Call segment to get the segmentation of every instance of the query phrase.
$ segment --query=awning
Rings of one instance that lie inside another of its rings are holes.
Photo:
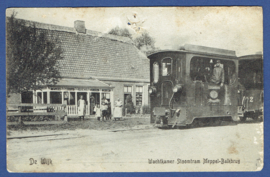
[[[64,78],[60,80],[59,81],[56,85],[53,86],[60,87],[80,87],[97,88],[102,88],[100,89],[107,88],[105,89],[113,88],[111,87],[107,84],[103,82],[96,79],[68,79]]]

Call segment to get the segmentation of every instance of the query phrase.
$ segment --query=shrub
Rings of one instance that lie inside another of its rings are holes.
[[[150,114],[151,111],[150,106],[146,105],[144,105],[142,109],[143,110],[143,114]]]

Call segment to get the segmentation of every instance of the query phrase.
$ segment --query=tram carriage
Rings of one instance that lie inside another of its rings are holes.
[[[263,106],[264,101],[263,82],[263,59],[261,54],[257,54],[253,55],[250,55],[239,57],[239,75],[238,75],[240,86],[241,84],[241,89],[239,89],[240,95],[239,103],[242,104],[243,108],[243,113],[240,117],[241,121],[245,121],[247,118],[251,118],[255,120],[260,119],[258,120],[263,120]]]
[[[162,51],[149,55],[150,63],[150,84],[149,89],[151,109],[151,123],[155,123],[159,127],[164,127],[187,126],[198,124],[201,125],[219,125],[222,120],[237,120],[241,106],[238,103],[239,98],[238,87],[238,60],[234,51],[186,44],[179,50],[172,50]],[[219,63],[220,71],[223,71],[222,81],[219,83],[213,83],[213,72],[216,71],[217,63]]]

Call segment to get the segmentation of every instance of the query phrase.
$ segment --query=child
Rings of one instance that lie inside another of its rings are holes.
[[[98,119],[96,120],[100,120],[101,115],[100,106],[99,105],[95,105],[94,111],[95,113],[95,117]]]

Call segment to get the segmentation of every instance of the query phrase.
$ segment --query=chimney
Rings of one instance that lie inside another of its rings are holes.
[[[75,21],[74,22],[74,26],[75,30],[79,33],[81,33],[85,34],[86,32],[85,25],[85,21],[77,20]]]

